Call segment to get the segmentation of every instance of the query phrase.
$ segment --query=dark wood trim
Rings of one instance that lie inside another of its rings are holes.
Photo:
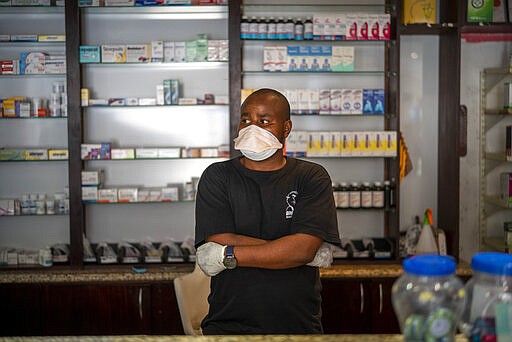
[[[228,31],[229,47],[229,91],[230,97],[229,101],[230,115],[229,125],[230,151],[230,155],[233,157],[240,153],[234,149],[233,140],[237,135],[240,113],[242,81],[241,79],[242,63],[242,56],[240,34],[241,8],[241,0],[229,0],[229,7]]]
[[[456,31],[440,35],[439,40],[439,94],[438,149],[438,188],[437,195],[438,219],[437,226],[445,230],[447,239],[448,254],[458,258],[459,250],[459,115],[460,93],[460,34]]]
[[[81,77],[79,59],[80,33],[80,17],[78,1],[74,0],[65,0],[65,9],[66,49],[67,77],[68,113],[68,145],[69,157],[68,166],[70,201],[70,213],[69,217],[71,266],[81,266],[83,262],[83,236],[85,224],[84,219],[84,208],[81,201],[81,177],[82,163],[80,153],[80,149],[83,138],[82,115],[80,101]]]
[[[385,120],[385,129],[396,131],[398,136],[400,131],[400,122],[399,118],[400,102],[399,71],[400,65],[400,34],[399,29],[401,14],[401,1],[395,1],[391,0],[386,2],[387,8],[391,17],[391,40],[385,44],[385,66],[386,70],[385,81],[386,107],[386,113],[396,113],[396,115],[387,116]],[[394,242],[394,261],[399,260],[399,240],[400,196],[399,171],[400,167],[399,162],[399,158],[386,158],[384,163],[385,167],[384,174],[385,179],[390,180],[394,180],[395,185],[394,198],[396,207],[393,211],[385,213],[385,236],[391,238]]]

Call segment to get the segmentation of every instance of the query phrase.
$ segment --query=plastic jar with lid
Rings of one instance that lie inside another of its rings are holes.
[[[466,299],[463,282],[455,275],[456,263],[452,257],[429,254],[410,257],[403,262],[404,273],[394,283],[392,289],[392,299],[393,307],[398,319],[405,341],[454,341],[458,321],[464,309]]]
[[[467,301],[465,309],[462,316],[459,328],[471,341],[496,341],[496,307],[500,304],[512,305],[512,255],[498,252],[482,252],[474,255],[471,262],[473,274],[471,278],[466,284],[465,288],[467,296]]]

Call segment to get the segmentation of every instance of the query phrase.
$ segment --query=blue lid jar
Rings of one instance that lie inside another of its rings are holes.
[[[454,274],[456,269],[456,263],[454,258],[449,256],[444,256],[432,254],[425,255],[419,255],[411,257],[403,261],[403,267],[404,271],[410,274],[421,276],[445,276]]]
[[[512,254],[499,253],[495,252],[481,252],[473,256],[471,264],[472,269],[475,271],[501,276],[512,276]]]

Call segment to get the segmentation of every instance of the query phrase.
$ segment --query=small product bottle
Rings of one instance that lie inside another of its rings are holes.
[[[259,21],[256,16],[252,16],[250,21],[249,24],[249,39],[257,39],[258,35],[258,31]]]
[[[372,207],[377,208],[383,208],[384,206],[384,190],[381,183],[382,182],[376,181],[373,188],[372,193]]]
[[[341,182],[340,187],[338,203],[339,201],[339,208],[349,208],[350,204],[350,199],[349,188],[346,182]]]
[[[363,182],[363,185],[361,191],[361,207],[364,208],[371,208],[372,206],[372,193],[371,189],[370,184],[369,182]]]
[[[312,40],[313,38],[313,22],[311,17],[307,17],[305,21],[304,22],[304,39],[307,40]]]
[[[21,215],[30,215],[30,205],[29,194],[24,194],[22,195],[21,206]]]
[[[54,215],[55,213],[55,203],[53,197],[49,196],[46,199],[46,214],[49,215]]]
[[[357,209],[361,208],[361,191],[358,183],[354,181],[351,185],[349,192],[349,197],[350,205],[349,203],[350,208]]]
[[[37,210],[36,205],[37,198],[37,194],[33,193],[31,194],[29,194],[29,214],[32,215],[36,215]]]
[[[277,39],[276,24],[276,22],[273,16],[271,16],[267,21],[267,38],[271,40]]]
[[[243,39],[248,39],[249,37],[249,21],[247,16],[242,16],[241,23],[241,34],[240,38]]]
[[[265,17],[261,17],[259,20],[258,27],[258,39],[264,40],[268,38],[268,25],[267,20]]]
[[[293,17],[288,17],[285,23],[285,35],[286,35],[285,39],[293,40],[294,38],[294,30],[295,24],[292,18]]]
[[[286,39],[285,29],[285,25],[284,18],[282,17],[278,17],[278,20],[276,26],[277,39],[282,40]]]
[[[332,182],[333,196],[336,209],[337,208],[339,208],[339,198],[340,186],[334,182]]]
[[[304,40],[304,25],[301,18],[297,18],[294,28],[294,39],[297,40]]]
[[[385,180],[387,181],[384,181],[384,205],[385,209],[389,209],[393,207],[392,205],[393,203],[392,195],[393,195],[391,187],[391,183],[389,180]]]
[[[46,213],[46,202],[45,204],[46,195],[41,193],[37,195],[36,206],[36,214],[39,215],[45,215]]]

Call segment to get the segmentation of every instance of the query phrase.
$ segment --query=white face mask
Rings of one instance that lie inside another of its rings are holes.
[[[254,161],[261,161],[270,157],[279,149],[283,147],[283,146],[273,134],[266,130],[255,125],[251,125],[240,130],[238,137],[234,139],[235,144],[234,148],[241,151],[244,156]]]

